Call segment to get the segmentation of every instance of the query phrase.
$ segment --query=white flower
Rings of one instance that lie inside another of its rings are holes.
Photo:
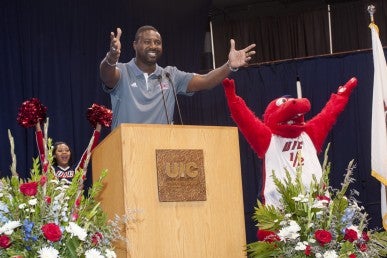
[[[34,198],[30,200],[27,202],[31,205],[36,205],[38,201],[36,200],[38,199]]]
[[[6,223],[0,228],[0,235],[3,234],[10,235],[12,234],[14,229],[22,225],[20,222],[21,221],[10,221]]]
[[[335,258],[339,257],[334,250],[329,250],[327,251],[323,254],[323,257],[325,258]]]
[[[91,249],[86,251],[85,253],[85,257],[88,258],[104,258],[104,257],[100,252],[100,251],[94,248]]]
[[[59,252],[55,248],[51,247],[43,247],[38,251],[39,257],[40,258],[58,258]]]
[[[106,249],[105,252],[107,258],[116,258],[117,257],[115,252],[109,249]]]
[[[279,224],[282,226],[287,225],[287,221],[283,220],[282,222],[281,220]]]
[[[305,196],[301,194],[297,195],[299,196],[293,197],[291,198],[295,201],[301,201]]]
[[[27,205],[24,203],[20,204],[19,204],[18,208],[20,209],[24,209]]]
[[[315,201],[312,207],[315,208],[321,209],[326,207],[326,204],[328,204],[328,201],[326,200],[319,200]]]
[[[279,231],[278,235],[282,241],[286,241],[288,239],[294,239],[298,238],[300,234],[298,233],[301,229],[299,225],[294,221],[292,219],[289,223],[289,226],[283,228]]]
[[[298,202],[307,203],[308,201],[308,197],[302,194],[300,194],[297,196],[292,198],[293,200]]]
[[[306,249],[307,244],[304,243],[306,242],[298,242],[296,246],[295,245],[295,250],[302,251]]]
[[[82,228],[75,223],[74,222],[70,222],[68,226],[65,228],[67,232],[68,232],[73,236],[77,236],[81,241],[85,241],[87,236],[87,231]]]

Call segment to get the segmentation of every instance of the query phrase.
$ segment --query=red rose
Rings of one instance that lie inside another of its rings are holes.
[[[10,247],[11,246],[11,242],[9,237],[5,235],[1,235],[3,236],[0,236],[0,247],[6,249]]]
[[[92,244],[96,246],[98,245],[103,238],[103,235],[99,232],[97,232],[93,234],[91,238]]]
[[[272,242],[281,240],[280,239],[273,231],[265,230],[258,230],[257,233],[257,237],[259,241]]]
[[[305,255],[310,256],[311,252],[311,246],[309,245],[307,245],[305,251],[304,250]]]
[[[19,188],[22,193],[27,196],[35,196],[37,194],[37,190],[38,184],[37,182],[30,182],[28,183],[24,183],[20,185],[20,188]]]
[[[58,225],[54,223],[48,223],[44,225],[41,228],[46,239],[52,242],[56,242],[60,240],[62,235],[62,233]]]
[[[345,240],[347,240],[352,243],[353,242],[358,239],[358,236],[356,231],[352,229],[347,229],[349,228],[345,229],[344,241]]]
[[[351,254],[350,253],[349,258],[356,258],[357,257],[356,254]]]
[[[317,230],[315,233],[315,237],[318,242],[319,242],[321,246],[323,246],[328,243],[332,240],[332,237],[331,233],[325,230]]]

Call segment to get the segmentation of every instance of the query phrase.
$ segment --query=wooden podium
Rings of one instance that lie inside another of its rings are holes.
[[[137,222],[129,224],[126,228],[127,244],[120,243],[115,246],[118,257],[170,258],[229,258],[245,257],[245,248],[246,242],[238,134],[237,127],[162,125],[122,124],[113,131],[94,149],[92,157],[93,181],[98,179],[103,169],[108,169],[108,174],[104,181],[104,188],[100,196],[101,206],[111,219],[116,215],[124,215],[136,209]]]

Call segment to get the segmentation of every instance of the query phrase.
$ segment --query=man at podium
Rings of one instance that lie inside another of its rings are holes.
[[[121,44],[120,39],[122,32],[120,28],[110,34],[110,48],[105,57],[100,64],[100,76],[103,82],[104,91],[110,94],[113,113],[112,129],[123,123],[172,124],[175,102],[178,106],[176,94],[192,95],[195,91],[210,89],[220,84],[222,80],[228,76],[231,71],[237,71],[239,67],[246,66],[256,52],[252,50],[256,44],[252,44],[241,50],[235,50],[235,40],[230,39],[230,50],[227,62],[221,66],[203,75],[181,71],[177,68],[173,66],[160,67],[157,63],[162,54],[162,39],[160,34],[156,28],[147,25],[141,27],[137,30],[133,44],[135,52],[135,56],[129,63],[118,63],[121,52]],[[181,119],[180,111],[179,109],[180,121]]]

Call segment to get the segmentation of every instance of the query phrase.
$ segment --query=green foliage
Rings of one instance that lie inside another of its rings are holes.
[[[367,213],[364,212],[364,208],[359,206],[354,196],[355,190],[346,196],[349,185],[353,182],[352,175],[354,167],[353,160],[349,164],[340,190],[332,189],[329,184],[330,163],[324,159],[323,174],[320,180],[314,177],[309,186],[303,185],[301,178],[302,171],[301,167],[297,168],[296,176],[292,178],[289,172],[285,170],[285,179],[279,180],[273,171],[273,179],[281,198],[281,205],[277,207],[264,205],[258,201],[253,217],[257,224],[258,229],[270,231],[276,237],[247,244],[246,250],[249,256],[257,258],[270,257],[297,257],[301,258],[320,257],[348,257],[352,254],[356,257],[382,257],[386,255],[387,231],[379,232],[367,231]],[[330,238],[325,238],[328,234]]]
[[[82,182],[83,170],[77,171],[71,182],[67,180],[58,180],[54,175],[53,171],[43,172],[39,163],[39,159],[34,159],[29,179],[20,179],[16,173],[10,177],[2,178],[0,182],[0,238],[0,257],[8,257],[19,255],[25,258],[34,257],[83,257],[90,258],[94,256],[112,258],[116,257],[112,242],[119,240],[126,240],[120,234],[123,225],[128,222],[127,218],[118,216],[113,220],[109,220],[96,199],[103,189],[103,179],[107,176],[107,171],[103,171],[100,177],[89,190],[86,197],[84,193]],[[58,240],[52,236],[56,232],[51,229],[47,231],[51,236],[47,236],[42,228],[50,224],[55,224],[55,228],[61,233]],[[47,149],[52,149],[51,142],[49,139]],[[49,156],[49,163],[53,158]],[[15,163],[10,167],[15,168]]]

